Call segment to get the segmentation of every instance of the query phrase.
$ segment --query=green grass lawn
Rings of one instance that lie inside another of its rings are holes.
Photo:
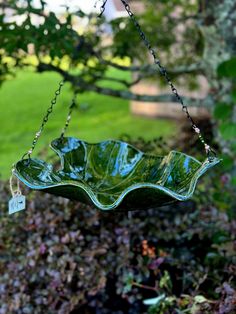
[[[30,70],[19,72],[15,78],[4,83],[0,89],[0,106],[1,110],[0,121],[0,172],[2,180],[8,178],[10,173],[12,164],[21,158],[22,154],[30,148],[34,135],[40,126],[42,118],[52,98],[60,80],[60,76],[54,73],[48,73],[38,74]],[[114,138],[118,138],[123,134],[128,134],[134,138],[141,136],[146,139],[151,139],[160,136],[168,136],[176,131],[176,123],[165,120],[151,120],[146,118],[131,116],[129,109],[129,102],[125,100],[94,94],[96,93],[87,93],[78,96],[78,102],[88,109],[86,110],[77,110],[73,113],[71,124],[66,135],[77,137],[87,141],[96,142],[106,139]],[[72,94],[69,84],[66,84],[56,106],[54,114],[52,114],[46,127],[39,141],[36,152],[48,146],[51,140],[58,137],[65,121]],[[125,75],[119,72],[111,74],[118,76]],[[109,82],[109,86],[114,86],[114,83]]]

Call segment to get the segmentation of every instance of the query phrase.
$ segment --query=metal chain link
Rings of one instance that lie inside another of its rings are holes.
[[[66,122],[62,130],[60,137],[60,139],[63,139],[66,131],[69,126],[71,119],[72,113],[74,109],[76,106],[76,93],[75,93],[73,98],[72,101],[71,106],[70,104],[69,111],[67,117]]]
[[[141,27],[136,18],[131,10],[130,5],[124,0],[120,0],[124,6],[127,12],[138,32],[145,45],[148,49],[153,58],[154,62],[158,67],[160,72],[164,77],[166,81],[170,87],[173,93],[178,101],[182,106],[182,110],[186,115],[189,120],[194,131],[198,136],[199,139],[204,146],[207,156],[209,161],[212,161],[216,155],[215,151],[206,143],[202,135],[200,130],[195,123],[188,110],[187,104],[186,106],[181,96],[179,94],[176,88],[172,82],[164,66],[162,66],[161,62],[157,55],[157,54],[152,47],[151,44],[145,34],[142,30]],[[106,2],[105,4],[104,2],[101,8],[101,15],[104,11]]]
[[[105,7],[108,0],[103,0],[103,3],[101,7],[100,8],[100,15],[99,13],[98,17],[101,18],[105,10]]]
[[[51,104],[49,108],[47,110],[46,114],[43,119],[42,123],[39,130],[38,131],[35,135],[34,139],[33,140],[31,148],[22,156],[22,161],[27,155],[29,160],[31,159],[31,155],[33,151],[34,150],[39,138],[40,137],[45,125],[48,121],[50,115],[53,111],[55,104],[56,106],[58,96],[60,95],[62,87],[64,84],[64,80],[62,80],[59,84],[59,88],[56,90],[54,98],[51,100]]]

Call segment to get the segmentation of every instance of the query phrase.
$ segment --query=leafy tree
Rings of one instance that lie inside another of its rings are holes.
[[[14,68],[33,66],[28,56],[30,52],[35,54],[34,65],[37,71],[54,71],[60,73],[65,80],[70,82],[80,92],[91,91],[106,95],[141,101],[177,102],[173,94],[143,95],[136,95],[130,88],[142,81],[155,78],[158,84],[164,84],[163,77],[157,73],[157,66],[151,63],[138,34],[130,18],[120,18],[107,23],[112,29],[113,41],[105,41],[104,18],[99,19],[95,14],[87,15],[80,10],[72,12],[69,8],[65,7],[65,14],[59,17],[53,12],[48,12],[44,1],[40,0],[40,5],[36,7],[32,0],[24,0],[20,1],[6,0],[1,5],[0,26],[2,35],[0,41],[0,65],[1,81],[5,80],[9,75],[14,73]],[[227,154],[227,169],[233,169],[236,151],[235,143],[236,127],[235,85],[236,69],[235,59],[236,49],[234,38],[234,32],[236,21],[235,9],[236,5],[235,0],[198,0],[188,1],[180,0],[168,1],[142,0],[144,7],[143,13],[138,14],[138,18],[154,49],[158,52],[162,62],[166,65],[171,78],[176,81],[178,85],[184,85],[193,88],[197,86],[197,76],[202,75],[206,78],[210,87],[208,95],[203,99],[197,99],[190,97],[184,97],[184,102],[190,106],[199,106],[206,107],[213,113],[219,127],[215,128],[215,132],[224,154]],[[108,77],[107,68],[115,68],[133,73],[132,79],[128,81],[115,77]],[[102,83],[109,80],[116,81],[122,88],[108,88]],[[87,24],[82,34],[77,31],[75,26],[81,21],[87,19]],[[117,60],[129,57],[131,65],[125,65]],[[16,22],[15,18],[9,18],[9,14],[20,17],[22,22]],[[78,66],[79,72],[69,70]],[[69,66],[65,67],[65,58]],[[235,175],[232,179],[235,183]]]

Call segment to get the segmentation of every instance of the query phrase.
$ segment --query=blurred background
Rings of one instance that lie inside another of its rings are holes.
[[[65,80],[61,94],[33,154],[46,161],[55,161],[54,153],[49,148],[50,142],[59,136],[65,124],[69,108],[75,94],[76,101],[67,135],[94,143],[107,139],[122,139],[151,154],[164,155],[173,149],[192,155],[201,161],[205,160],[205,150],[192,128],[182,109],[140,38],[121,0],[100,1],[6,0],[0,4],[0,202],[1,206],[0,229],[0,313],[197,313],[236,313],[235,269],[236,233],[235,209],[236,201],[236,52],[235,37],[236,21],[234,1],[221,0],[176,0],[172,1],[136,0],[127,1],[161,62],[166,68],[205,139],[223,160],[216,168],[201,179],[194,197],[191,201],[158,209],[152,208],[144,212],[134,212],[131,217],[124,213],[105,215],[90,207],[44,194],[29,191],[22,187],[28,198],[27,210],[13,216],[7,216],[7,202],[10,197],[8,182],[12,165],[28,150],[48,108],[60,81]]]

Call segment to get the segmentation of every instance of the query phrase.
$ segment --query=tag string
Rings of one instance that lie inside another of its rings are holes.
[[[12,195],[12,197],[18,196],[22,195],[20,187],[20,183],[19,179],[14,176],[14,174],[12,174],[9,181],[10,190]],[[13,181],[15,177],[16,181],[16,189],[14,189],[14,183]]]

